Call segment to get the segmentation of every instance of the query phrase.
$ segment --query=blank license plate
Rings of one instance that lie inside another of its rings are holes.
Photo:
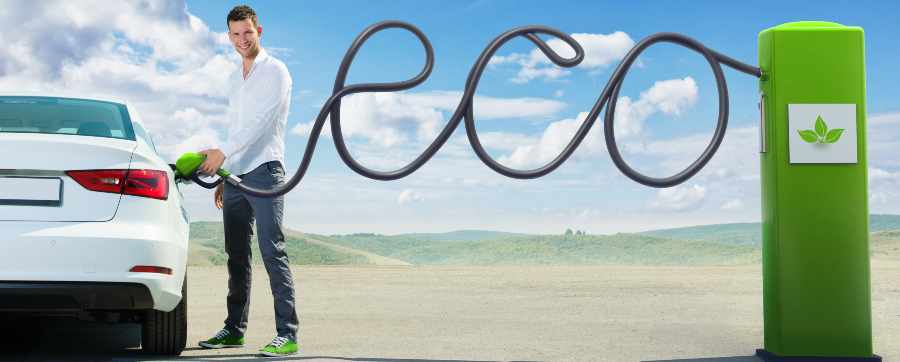
[[[0,205],[41,206],[60,206],[61,181],[59,178],[39,178],[17,177],[0,177]]]

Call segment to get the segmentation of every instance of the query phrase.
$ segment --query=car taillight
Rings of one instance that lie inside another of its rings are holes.
[[[67,171],[66,174],[71,177],[82,186],[89,190],[99,192],[116,193],[121,194],[127,172],[127,170],[84,170],[82,171]]]
[[[91,191],[124,194],[166,200],[168,195],[168,177],[166,172],[155,170],[79,170],[65,172],[82,186]]]
[[[140,196],[163,200],[167,199],[168,193],[168,177],[166,172],[155,170],[130,170],[127,175],[123,192],[128,195]]]

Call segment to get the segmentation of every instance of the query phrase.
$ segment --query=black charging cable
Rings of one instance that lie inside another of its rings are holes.
[[[358,35],[346,53],[337,72],[333,92],[321,109],[312,127],[306,149],[297,172],[285,183],[270,189],[260,189],[245,185],[235,175],[224,180],[248,194],[259,197],[275,197],[285,194],[298,185],[308,169],[326,118],[330,115],[331,131],[338,154],[346,165],[360,175],[377,180],[396,180],[413,173],[428,161],[446,142],[464,118],[467,138],[479,159],[491,169],[505,176],[520,179],[529,179],[544,176],[562,165],[578,147],[595,123],[601,110],[605,105],[604,131],[607,148],[616,167],[629,178],[642,184],[654,187],[670,187],[682,183],[701,170],[716,152],[724,137],[728,119],[728,91],[721,64],[757,77],[761,76],[761,70],[709,49],[696,40],[678,33],[657,33],[644,38],[631,49],[615,69],[590,112],[566,147],[553,160],[538,168],[527,170],[519,170],[502,165],[489,155],[482,145],[477,133],[473,108],[473,99],[480,79],[490,59],[500,47],[511,39],[521,36],[531,41],[555,64],[562,67],[575,67],[584,59],[584,51],[580,44],[570,36],[555,29],[538,25],[518,27],[501,34],[486,47],[470,70],[461,100],[446,125],[434,141],[417,157],[407,165],[392,171],[377,171],[361,165],[349,152],[342,134],[340,112],[341,98],[352,94],[366,92],[390,92],[410,89],[424,82],[431,73],[434,63],[433,49],[428,39],[416,26],[400,21],[384,21],[370,26]],[[659,178],[648,176],[633,169],[623,159],[615,139],[614,118],[616,101],[626,74],[639,55],[650,46],[660,42],[674,43],[700,53],[708,62],[714,74],[717,86],[719,109],[716,128],[708,145],[700,156],[686,168],[672,176]],[[370,37],[380,31],[393,28],[405,29],[416,36],[424,48],[426,55],[425,65],[417,75],[405,81],[386,83],[368,83],[345,85],[347,74],[358,51]],[[537,35],[549,35],[559,39],[575,50],[575,55],[569,59],[561,56]],[[203,186],[219,184],[203,183]]]

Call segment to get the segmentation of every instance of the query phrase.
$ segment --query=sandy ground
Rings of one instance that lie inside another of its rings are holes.
[[[754,361],[753,350],[762,346],[762,308],[760,266],[722,267],[429,267],[375,266],[371,267],[299,267],[294,269],[299,299],[301,355],[278,360],[398,361],[526,361],[545,360],[624,361]],[[0,360],[159,360],[136,351],[140,336],[135,325],[107,325],[57,320],[29,320],[2,325],[5,335],[0,340]],[[202,350],[195,343],[218,331],[224,318],[226,271],[221,267],[192,267],[189,271],[189,346],[180,359],[193,361],[256,360],[255,350],[274,337],[272,302],[264,269],[254,270],[254,287],[246,349]],[[900,361],[900,262],[874,261],[873,266],[873,306],[875,351],[889,361]]]

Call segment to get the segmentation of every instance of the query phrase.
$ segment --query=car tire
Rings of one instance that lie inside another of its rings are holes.
[[[150,310],[145,312],[142,324],[142,350],[147,353],[162,355],[180,355],[186,346],[187,324],[187,282],[186,275],[182,288],[182,298],[176,308],[169,312],[165,312],[154,310]]]

